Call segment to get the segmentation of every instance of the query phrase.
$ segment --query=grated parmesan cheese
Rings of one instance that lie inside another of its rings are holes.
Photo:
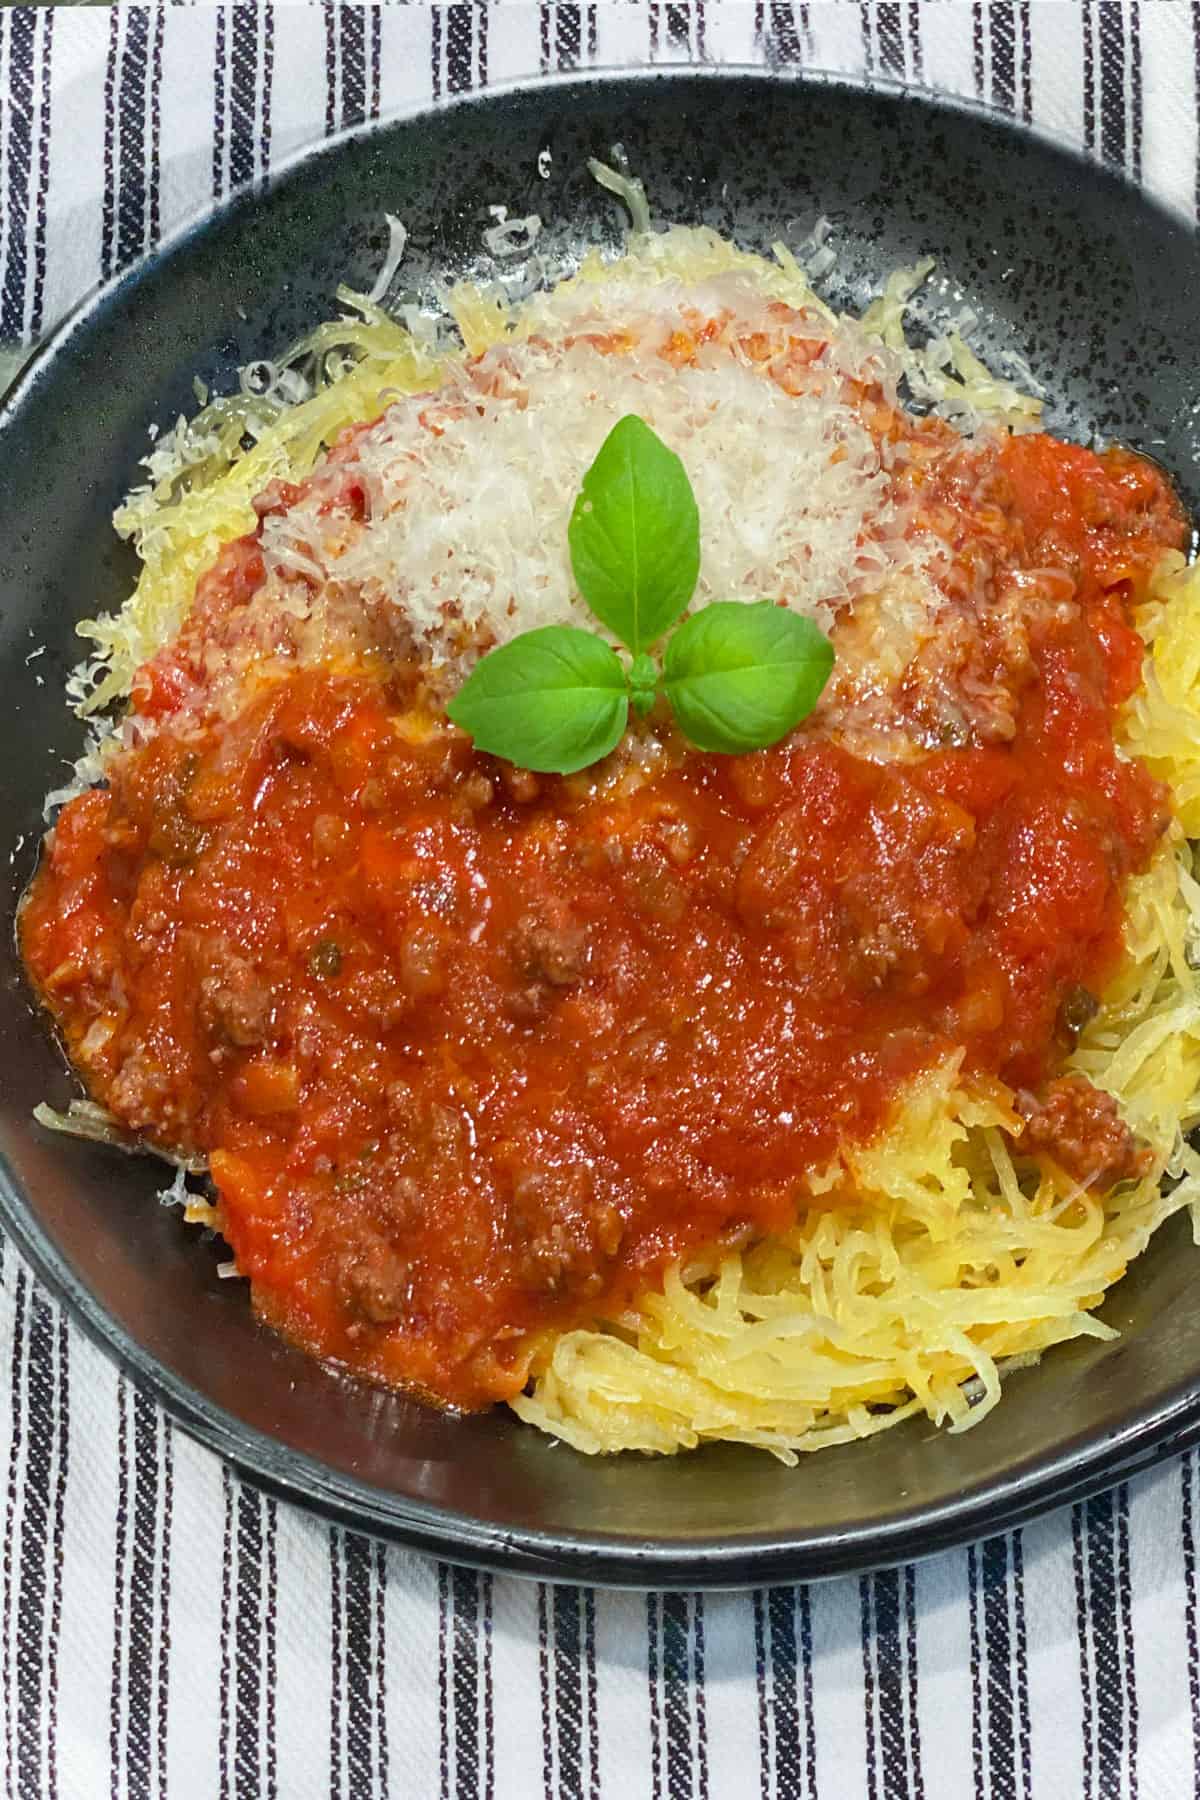
[[[862,384],[894,385],[899,374],[889,354],[849,324],[833,335],[815,310],[780,315],[755,283],[735,270],[691,286],[676,279],[644,283],[637,269],[599,285],[573,286],[532,304],[525,338],[496,344],[473,364],[459,366],[436,395],[402,396],[356,445],[353,461],[369,497],[370,518],[348,532],[344,517],[332,522],[319,486],[301,504],[265,520],[261,541],[268,565],[284,582],[296,574],[361,586],[375,604],[398,608],[435,668],[455,673],[479,648],[539,625],[590,621],[571,579],[566,525],[583,475],[615,421],[635,411],[685,460],[704,524],[698,605],[710,599],[780,599],[829,629],[840,610],[902,575],[938,600],[925,568],[929,547],[911,533],[910,507],[892,480],[891,452],[864,421]],[[683,355],[704,331],[715,333],[685,361],[670,354],[677,339]]]

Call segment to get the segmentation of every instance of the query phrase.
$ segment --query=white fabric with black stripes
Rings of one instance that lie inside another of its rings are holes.
[[[1200,1791],[1200,1659],[1197,1619],[1200,1471],[1190,1456],[1066,1513],[916,1567],[823,1585],[732,1596],[608,1594],[476,1575],[331,1529],[251,1488],[183,1435],[65,1320],[7,1248],[0,1269],[0,1459],[4,1514],[0,1672],[8,1796],[290,1800],[560,1795],[586,1797],[777,1795],[792,1800],[1163,1798]],[[707,60],[877,72],[977,97],[1082,144],[1190,213],[1196,208],[1199,18],[1184,4],[837,4],[320,6],[0,11],[0,341],[34,339],[101,277],[121,268],[214,198],[261,179],[301,144],[388,110],[521,76],[585,65]]]

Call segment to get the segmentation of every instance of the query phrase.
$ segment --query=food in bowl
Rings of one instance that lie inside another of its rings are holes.
[[[913,349],[902,326],[923,269],[899,272],[860,320],[830,311],[793,255],[757,258],[704,229],[650,230],[636,189],[626,251],[509,302],[476,283],[449,291],[457,342],[422,313],[344,294],[347,314],[170,433],[117,520],[145,567],[121,613],[83,625],[96,650],[74,693],[98,734],[59,810],[20,917],[24,962],[90,1096],[47,1122],[169,1155],[188,1218],[221,1232],[261,1318],[307,1350],[359,1375],[468,1411],[499,1402],[583,1451],[673,1451],[722,1437],[795,1454],[882,1430],[917,1412],[960,1430],[998,1403],[1002,1371],[1072,1337],[1112,1335],[1095,1310],[1163,1220],[1200,1199],[1200,1165],[1185,1136],[1200,1112],[1200,1011],[1190,839],[1200,828],[1200,579],[1185,562],[1190,530],[1165,474],[1130,450],[1065,444],[1039,430],[1039,402],[984,367],[952,329]],[[585,660],[558,683],[529,659],[548,633]],[[779,660],[743,644],[765,629]]]

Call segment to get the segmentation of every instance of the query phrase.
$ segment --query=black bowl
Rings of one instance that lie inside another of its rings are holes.
[[[220,1250],[155,1203],[159,1167],[42,1133],[30,1123],[35,1101],[65,1102],[73,1085],[21,979],[10,924],[41,833],[40,801],[80,746],[61,687],[80,650],[74,620],[122,601],[134,576],[133,555],[113,537],[108,518],[146,448],[146,426],[191,405],[193,374],[219,389],[238,363],[275,350],[331,311],[338,279],[368,288],[385,245],[384,209],[401,214],[410,229],[409,268],[437,270],[471,259],[493,201],[544,216],[551,246],[617,240],[617,213],[584,173],[585,158],[622,140],[660,218],[708,222],[757,248],[828,215],[841,256],[829,286],[834,301],[861,305],[890,269],[925,252],[939,259],[930,298],[949,312],[971,304],[988,353],[1020,352],[1051,396],[1050,426],[1083,439],[1114,436],[1156,455],[1196,509],[1199,255],[1193,233],[1115,178],[987,115],[906,93],[744,74],[573,80],[476,99],[339,140],[298,161],[264,197],[237,201],[87,303],[37,360],[0,416],[0,744],[4,919],[0,996],[0,1214],[22,1250],[92,1332],[199,1437],[271,1488],[347,1522],[467,1561],[546,1576],[654,1585],[728,1585],[821,1575],[903,1559],[959,1542],[1097,1489],[1200,1436],[1200,1311],[1193,1302],[1197,1261],[1182,1219],[1167,1227],[1103,1309],[1122,1338],[1067,1346],[1009,1381],[1004,1404],[975,1431],[953,1438],[915,1421],[861,1445],[827,1451],[792,1471],[753,1451],[717,1446],[678,1459],[585,1460],[502,1414],[459,1421],[334,1376],[253,1323],[243,1284],[215,1279]],[[542,148],[553,153],[549,180],[537,173]]]

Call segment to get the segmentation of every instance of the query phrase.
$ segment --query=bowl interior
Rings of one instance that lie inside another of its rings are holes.
[[[385,126],[307,157],[262,198],[236,203],[88,306],[33,369],[0,418],[0,768],[0,1187],[6,1224],[89,1325],[199,1433],[273,1486],[360,1522],[466,1558],[551,1574],[691,1584],[825,1573],[931,1550],[1103,1480],[1192,1430],[1200,1338],[1186,1228],[1178,1220],[1141,1260],[1104,1310],[1122,1339],[1070,1346],[1012,1379],[1006,1403],[978,1430],[952,1439],[916,1421],[863,1445],[828,1451],[795,1470],[727,1446],[672,1460],[587,1461],[501,1416],[456,1421],[336,1377],[285,1347],[251,1320],[242,1284],[215,1279],[221,1253],[154,1200],[165,1180],[155,1165],[42,1134],[29,1123],[35,1101],[63,1103],[73,1090],[56,1045],[30,1005],[13,947],[12,918],[41,834],[40,802],[81,744],[61,689],[80,652],[74,621],[120,603],[134,578],[134,556],[113,537],[108,519],[147,448],[146,428],[191,405],[193,375],[220,390],[238,363],[277,350],[332,310],[338,280],[369,289],[386,243],[385,209],[406,221],[413,277],[471,264],[494,201],[546,221],[541,247],[560,253],[618,240],[618,209],[587,177],[584,159],[622,141],[659,219],[709,223],[754,248],[799,240],[823,214],[840,257],[825,290],[834,303],[861,306],[891,269],[927,252],[938,259],[926,299],[932,314],[977,313],[976,339],[1001,366],[1015,353],[1047,391],[1050,427],[1083,439],[1111,435],[1153,454],[1169,468],[1193,511],[1200,499],[1195,302],[1200,262],[1193,234],[1112,178],[979,114],[891,93],[743,75],[579,81],[502,94]]]

